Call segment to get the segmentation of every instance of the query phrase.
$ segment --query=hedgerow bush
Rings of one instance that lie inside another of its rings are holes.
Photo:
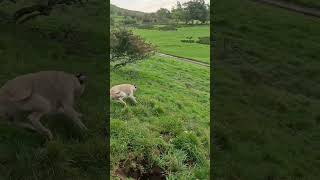
[[[138,36],[133,34],[133,32],[129,30],[120,28],[121,29],[115,29],[111,31],[110,38],[110,62],[113,69],[116,69],[131,63],[135,63],[138,61],[145,59],[150,56],[154,53],[154,48],[151,44],[146,42],[145,40]]]
[[[177,27],[174,25],[164,25],[166,26],[162,26],[158,28],[158,30],[163,31],[177,31]]]
[[[197,41],[196,42],[200,44],[210,45],[210,37],[199,37],[199,40]]]

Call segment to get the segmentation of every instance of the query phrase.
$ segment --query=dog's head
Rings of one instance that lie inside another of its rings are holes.
[[[87,76],[82,73],[77,73],[76,76],[79,81],[79,82],[82,86],[87,80]]]
[[[79,82],[81,87],[80,88],[80,95],[82,95],[85,89],[86,84],[87,80],[87,76],[82,73],[77,73],[76,76]]]
[[[136,85],[133,85],[134,89],[132,90],[136,91],[138,89]]]

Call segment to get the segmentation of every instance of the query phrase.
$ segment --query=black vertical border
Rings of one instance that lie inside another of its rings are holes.
[[[214,173],[214,159],[213,148],[215,148],[214,145],[213,141],[214,135],[213,137],[214,127],[213,129],[215,119],[214,118],[214,107],[215,109],[214,102],[214,97],[215,93],[214,92],[215,88],[214,83],[214,78],[216,78],[214,75],[214,45],[215,41],[214,32],[213,28],[214,28],[213,24],[214,10],[213,1],[215,0],[210,0],[210,153],[210,179],[214,179],[213,175]]]
[[[111,154],[110,147],[110,96],[109,92],[110,86],[110,0],[107,0],[106,3],[106,36],[107,52],[106,61],[107,59],[106,66],[106,92],[105,90],[107,97],[107,103],[105,113],[106,111],[106,148],[107,146],[106,152],[107,150],[106,157],[106,167],[107,179],[109,180],[110,178],[110,152]]]

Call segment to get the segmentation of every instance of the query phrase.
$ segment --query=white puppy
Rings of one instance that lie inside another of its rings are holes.
[[[125,98],[129,98],[136,103],[137,103],[136,99],[133,95],[133,94],[137,89],[138,88],[134,85],[128,84],[121,84],[119,85],[113,86],[110,90],[110,97],[115,100],[119,102],[120,102],[126,106],[127,106],[123,99]]]
[[[40,120],[44,115],[54,113],[63,113],[67,116],[82,129],[87,129],[85,125],[81,122],[80,118],[82,115],[73,108],[75,98],[80,96],[84,93],[86,76],[80,74],[76,75],[58,71],[40,71],[42,72],[32,73],[20,76],[6,82],[0,90],[0,117],[5,117],[9,119],[16,125],[34,130],[46,136],[50,139],[52,139],[52,132],[41,124]],[[28,119],[20,121],[17,116],[22,112],[28,112]]]

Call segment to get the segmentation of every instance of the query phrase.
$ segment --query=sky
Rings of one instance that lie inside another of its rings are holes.
[[[161,8],[166,8],[170,10],[171,10],[172,6],[176,5],[177,0],[111,0],[111,4],[113,4],[119,7],[126,9],[139,11],[146,12],[154,12]],[[181,3],[186,2],[191,0],[179,0]],[[209,0],[204,0],[208,3],[211,1]]]

